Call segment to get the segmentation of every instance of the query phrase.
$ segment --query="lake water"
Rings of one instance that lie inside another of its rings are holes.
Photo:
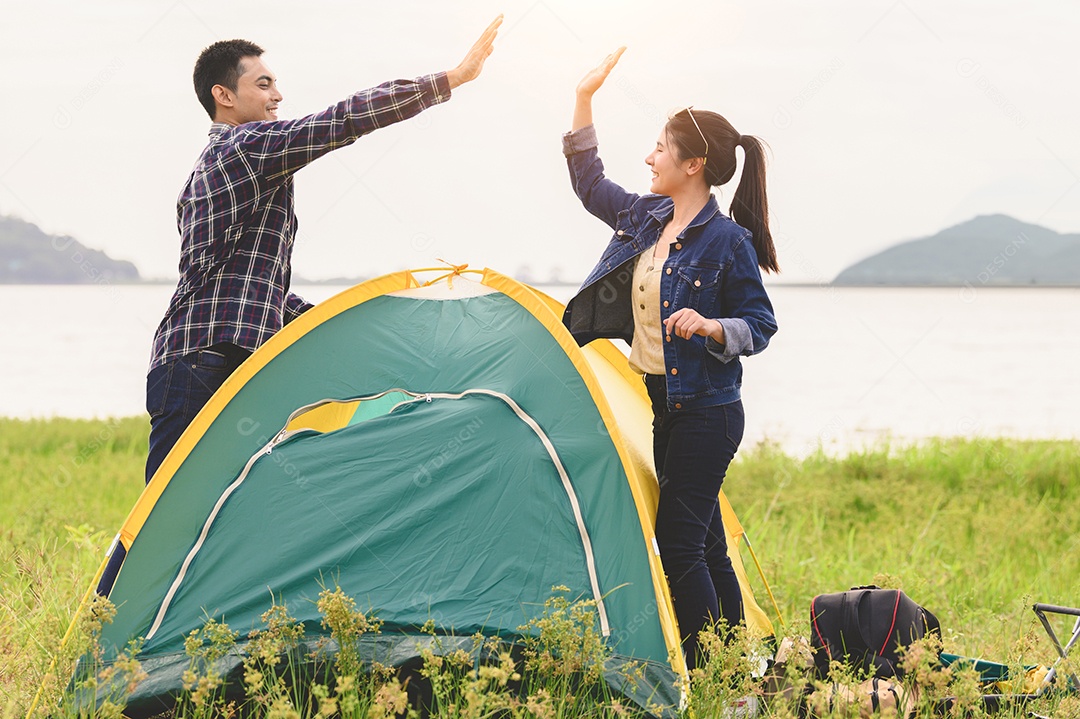
[[[832,454],[884,442],[907,443],[931,436],[1001,436],[1080,439],[1080,289],[833,288],[772,285],[769,289],[781,329],[766,352],[744,360],[744,400],[748,418],[745,445],[769,439],[797,456],[821,446]],[[104,417],[143,413],[146,368],[152,336],[171,296],[172,286],[1,286],[0,296],[0,417]],[[296,287],[304,297],[317,302],[343,290],[339,286]],[[544,290],[565,302],[574,287],[549,288]]]

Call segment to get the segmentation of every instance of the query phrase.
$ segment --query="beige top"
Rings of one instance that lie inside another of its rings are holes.
[[[632,285],[632,294],[634,325],[634,337],[629,358],[629,365],[633,371],[643,374],[666,375],[663,351],[663,329],[661,321],[660,300],[661,271],[663,267],[663,260],[655,260],[652,248],[640,255],[635,267]]]

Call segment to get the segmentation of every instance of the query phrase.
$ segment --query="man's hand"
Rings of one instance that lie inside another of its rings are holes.
[[[711,337],[720,344],[725,344],[723,325],[717,320],[706,318],[691,308],[682,308],[673,313],[664,321],[665,333],[669,335],[673,333],[680,338],[689,339],[695,335],[701,335],[707,337]]]
[[[451,89],[455,88],[478,77],[487,58],[493,52],[493,43],[499,27],[503,21],[503,17],[501,13],[488,27],[472,47],[466,56],[456,68],[447,72],[447,78]]]

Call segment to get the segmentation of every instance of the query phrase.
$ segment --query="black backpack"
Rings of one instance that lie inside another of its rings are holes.
[[[899,650],[932,632],[940,634],[940,626],[936,617],[899,590],[870,587],[855,587],[850,591],[816,596],[811,602],[811,643],[814,649],[814,658],[819,677],[823,679],[828,675],[830,661],[838,661],[875,677],[884,678],[904,675],[899,663]]]

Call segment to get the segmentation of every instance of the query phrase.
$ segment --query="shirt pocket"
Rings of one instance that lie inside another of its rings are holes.
[[[686,307],[692,308],[706,318],[715,318],[719,303],[718,295],[724,267],[720,264],[708,263],[695,263],[677,269],[677,280],[675,290],[675,309]]]

